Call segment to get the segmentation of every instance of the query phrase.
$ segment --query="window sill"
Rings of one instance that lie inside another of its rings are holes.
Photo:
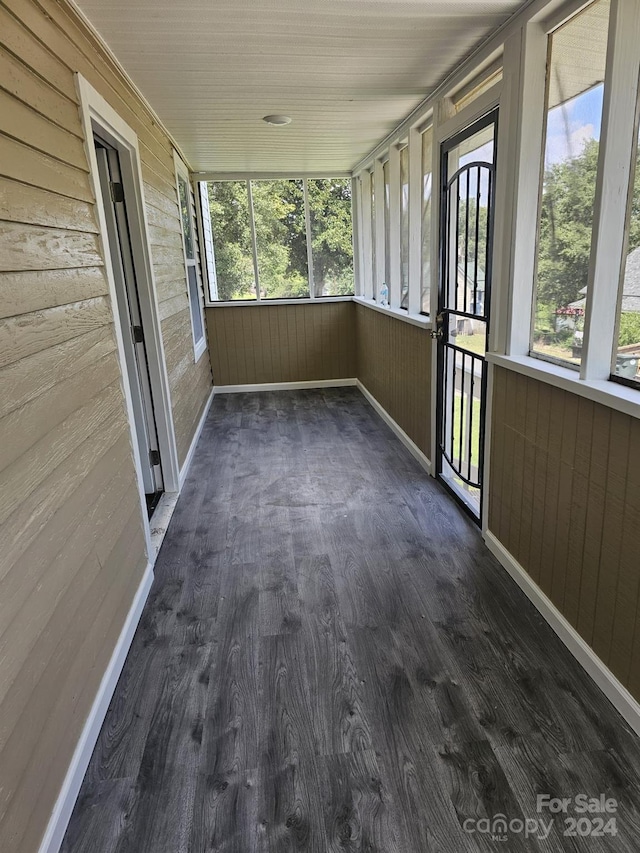
[[[596,380],[582,380],[575,371],[555,364],[524,356],[507,356],[489,353],[486,358],[489,363],[555,386],[634,417],[640,419],[640,390],[616,383],[608,379]]]
[[[198,342],[194,342],[194,363],[197,364],[202,356],[207,350],[207,344],[206,337],[203,336]]]
[[[382,306],[378,304],[373,300],[364,297],[354,296],[353,301],[359,304],[413,325],[426,329],[432,329],[432,323],[428,316],[420,314],[410,314],[404,310],[387,306]]]
[[[324,297],[308,298],[310,297],[297,298],[268,299],[254,300],[239,300],[207,302],[204,307],[209,308],[247,307],[289,305],[312,305],[339,302],[347,302],[354,298],[350,295],[344,296]]]

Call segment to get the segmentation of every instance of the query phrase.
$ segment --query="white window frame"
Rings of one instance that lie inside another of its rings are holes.
[[[192,187],[188,168],[174,149],[173,155],[175,171],[177,200],[180,212],[180,227],[182,239],[183,258],[185,267],[185,280],[187,296],[189,302],[192,337],[194,353],[194,362],[198,363],[207,348],[206,326],[203,302],[204,295],[201,276],[196,251],[202,249],[198,236],[200,232],[191,198],[191,191],[197,194],[199,189]],[[186,251],[186,237],[181,212],[179,183],[181,179],[185,182],[187,191],[187,203],[192,232],[194,259],[188,258]],[[193,313],[196,308],[193,304],[191,291],[189,283],[189,268],[195,269],[197,288],[197,309],[200,315],[202,332],[202,336],[196,339],[196,332],[193,320]]]
[[[431,327],[430,316],[421,311],[422,266],[422,133],[431,127],[432,123],[430,119],[426,125],[412,127],[403,137],[387,149],[380,151],[369,167],[353,175],[357,188],[358,215],[354,220],[354,242],[358,251],[358,273],[354,301],[421,327]],[[409,159],[409,285],[408,308],[400,308],[401,287],[400,150],[408,147]],[[385,198],[384,167],[387,163],[389,171],[389,215],[387,224],[384,202],[382,206],[383,216],[376,216],[375,229],[371,228],[370,186],[374,182],[376,200]],[[386,231],[389,227],[389,264],[390,280],[386,282]],[[380,295],[383,282],[388,286],[388,305],[380,305]],[[374,244],[376,261],[374,270],[373,253]]]
[[[386,283],[390,295],[390,282],[385,282],[386,272],[386,241],[385,237],[386,219],[385,187],[384,176],[384,160],[379,159],[375,161],[372,178],[374,182],[376,211],[375,220],[375,232],[373,236],[376,248],[375,256],[376,260],[374,274],[374,291],[377,304],[381,304],[382,285]]]
[[[333,302],[350,301],[358,295],[358,289],[367,277],[361,269],[365,255],[363,245],[363,230],[358,226],[363,217],[362,185],[352,174],[337,171],[328,173],[226,173],[204,172],[194,173],[193,178],[198,195],[201,191],[201,187],[209,182],[219,182],[230,181],[244,183],[247,189],[252,258],[256,288],[256,298],[251,300],[212,300],[210,288],[206,288],[204,294],[205,308],[236,307],[250,307],[260,305],[294,305],[316,303],[320,304]],[[264,180],[289,180],[302,181],[307,249],[309,296],[297,298],[263,298],[260,292],[257,240],[254,221],[252,182]],[[312,249],[311,215],[309,206],[308,181],[338,179],[349,180],[351,184],[352,242],[354,283],[354,293],[340,296],[316,296],[315,289]],[[208,270],[211,264],[215,264],[215,244],[212,236],[210,257],[208,248],[204,244],[204,224],[201,216],[198,221],[200,235],[201,255],[204,259],[202,267]],[[218,276],[214,265],[212,277]]]
[[[494,240],[504,248],[496,251],[494,271],[501,270],[499,292],[492,292],[498,316],[492,330],[489,361],[640,418],[640,390],[610,379],[617,346],[616,334],[619,296],[626,243],[628,196],[633,175],[640,73],[640,3],[636,0],[611,0],[605,82],[588,283],[582,360],[579,371],[540,359],[530,354],[530,335],[535,283],[536,245],[540,184],[544,152],[546,62],[548,37],[559,26],[589,4],[572,1],[548,17],[530,20],[505,45],[505,76],[510,93],[504,108],[508,110],[511,139],[500,140],[502,181],[513,188],[504,209],[513,211],[510,226],[503,222],[504,232]]]
[[[353,240],[352,247],[353,251],[354,273],[354,296],[361,296],[362,273],[361,264],[362,264],[361,227],[362,216],[361,211],[360,182],[358,178],[352,177],[351,181],[352,191],[352,236]]]

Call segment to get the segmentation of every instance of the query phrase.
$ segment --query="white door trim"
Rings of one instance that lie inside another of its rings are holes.
[[[150,379],[153,391],[157,430],[162,462],[165,492],[179,491],[179,468],[168,377],[162,339],[156,289],[149,247],[150,243],[146,215],[139,149],[137,136],[108,103],[80,74],[76,74],[76,83],[79,96],[85,140],[85,148],[90,170],[90,180],[95,199],[100,238],[114,319],[114,327],[135,465],[141,504],[148,558],[153,563],[155,556],[151,543],[140,457],[136,438],[131,389],[128,378],[122,334],[117,311],[116,286],[109,248],[105,214],[99,180],[97,162],[93,138],[95,132],[116,148],[120,154],[122,176],[132,225],[130,237],[134,256],[142,317],[145,330]]]

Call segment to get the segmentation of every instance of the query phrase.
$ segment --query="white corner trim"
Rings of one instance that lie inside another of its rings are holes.
[[[87,769],[134,636],[153,581],[153,570],[150,562],[146,568],[123,627],[88,716],[41,843],[39,849],[39,853],[58,853],[61,845]]]
[[[488,548],[508,572],[576,659],[636,733],[640,735],[640,705],[603,662],[531,578],[520,564],[502,544],[492,532],[488,531],[483,535]]]
[[[205,422],[217,390],[212,388],[195,431],[193,438],[186,456],[185,460],[179,473],[179,489],[181,492],[191,464],[193,460],[198,442],[204,427]]]
[[[214,386],[214,394],[246,393],[266,391],[297,390],[355,386],[358,381],[354,378],[301,381],[238,385]]]
[[[389,414],[361,382],[358,379],[356,383],[359,390],[376,411],[379,416],[383,419],[409,451],[417,460],[427,473],[431,474],[431,462],[415,443]]]

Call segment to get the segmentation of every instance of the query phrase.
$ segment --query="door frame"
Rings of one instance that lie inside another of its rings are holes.
[[[505,81],[501,80],[457,113],[450,98],[443,98],[434,106],[433,121],[432,174],[432,200],[437,199],[438,208],[432,212],[431,245],[431,257],[439,260],[431,265],[430,315],[435,330],[435,318],[438,312],[440,277],[441,153],[442,143],[472,125],[485,115],[497,109],[503,113],[501,104],[505,90]],[[431,460],[431,475],[437,479],[438,429],[438,341],[433,338],[431,352],[431,440],[430,444]],[[494,366],[487,361],[484,448],[483,496],[488,498],[490,479],[490,453],[492,410],[492,394]],[[498,168],[498,162],[496,157],[496,171],[494,225],[495,229],[492,262],[494,272],[500,267],[496,262],[499,251],[497,234],[500,230],[499,225],[501,213],[499,209],[502,198],[502,176],[506,170]],[[484,536],[488,528],[488,515],[489,499],[484,499],[482,503],[479,525]],[[498,122],[499,129],[496,144],[505,151],[500,134],[506,133],[505,118]],[[492,286],[492,306],[495,306],[499,284],[493,277]]]
[[[481,418],[479,429],[479,454],[478,481],[480,485],[480,496],[477,516],[470,503],[451,486],[442,475],[444,452],[442,448],[443,438],[441,431],[444,425],[443,418],[438,416],[438,410],[444,407],[443,397],[445,385],[446,361],[446,345],[436,336],[437,377],[436,392],[436,414],[437,424],[435,473],[473,519],[481,526],[486,501],[485,454],[489,374],[488,362],[485,355],[488,350],[491,324],[491,302],[493,278],[493,261],[496,188],[495,183],[498,155],[499,107],[495,107],[466,126],[440,142],[440,164],[441,168],[439,188],[438,212],[441,235],[445,224],[445,213],[449,213],[449,208],[445,206],[445,197],[449,201],[447,189],[449,182],[445,173],[445,164],[449,162],[442,155],[447,154],[465,140],[474,136],[486,128],[494,126],[493,182],[491,188],[491,207],[487,226],[492,238],[485,271],[489,285],[484,294],[484,313],[486,349],[482,369],[482,386],[480,390]],[[441,311],[445,311],[443,288],[449,286],[444,284],[446,251],[441,240],[438,257],[438,318]],[[449,332],[449,316],[446,323],[438,328],[444,331],[446,337]],[[454,309],[448,309],[449,313],[456,313]]]
[[[172,411],[170,390],[161,332],[160,318],[150,248],[148,225],[146,217],[140,155],[137,135],[84,77],[78,73],[76,77],[89,171],[89,178],[96,202],[95,206],[99,230],[98,236],[101,246],[114,321],[114,329],[140,501],[148,557],[152,564],[154,560],[140,456],[138,448],[131,391],[117,299],[117,292],[110,252],[107,227],[94,143],[95,132],[118,151],[129,218],[130,237],[135,266],[141,314],[145,331],[145,339],[165,492],[179,492],[179,466]]]

